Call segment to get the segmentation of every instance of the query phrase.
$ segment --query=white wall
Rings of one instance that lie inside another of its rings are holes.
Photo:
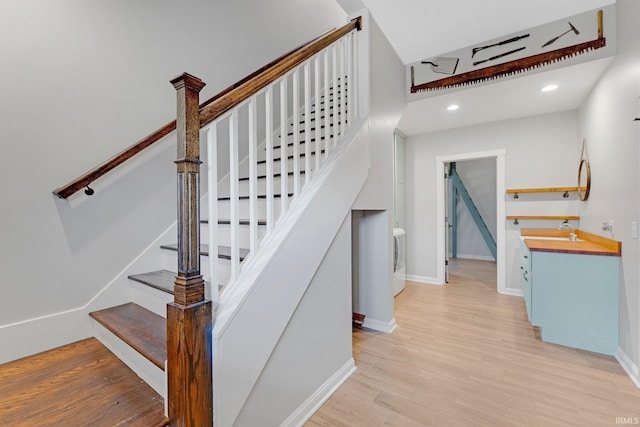
[[[465,186],[485,223],[494,239],[497,239],[496,182],[496,164],[495,159],[476,159],[456,162],[456,170]],[[457,257],[464,258],[492,260],[494,259],[463,200],[458,196],[458,213],[457,224],[458,228]]]
[[[140,160],[94,185],[97,194],[88,199],[82,194],[70,201],[57,200],[50,192],[175,118],[175,91],[168,80],[185,71],[202,78],[207,84],[201,95],[204,100],[267,62],[328,29],[344,24],[345,14],[336,3],[317,0],[301,2],[295,0],[212,2],[101,1],[55,0],[1,1],[0,6],[0,55],[3,60],[3,77],[0,82],[3,152],[0,161],[0,176],[3,198],[0,257],[4,274],[0,305],[0,328],[83,306],[175,219],[175,147],[170,143],[160,146]],[[57,343],[43,345],[36,329],[22,344],[27,354]],[[64,336],[61,330],[58,344],[80,336]]]
[[[351,265],[350,261],[351,219],[348,214],[284,331],[238,417],[234,422],[234,426],[279,426],[301,406],[337,372],[352,360],[351,331]]]
[[[367,285],[372,287],[368,295],[376,301],[369,300],[369,311],[375,306],[380,308],[374,312],[365,313],[370,321],[375,320],[375,324],[388,325],[394,322],[393,307],[393,295],[391,291],[393,253],[392,248],[393,204],[394,130],[406,105],[406,99],[404,91],[404,66],[374,20],[369,19],[371,48],[370,83],[369,131],[370,135],[370,174],[353,207],[356,210],[366,210],[387,211],[386,216],[388,223],[385,236],[370,236],[371,240],[384,247],[381,258],[378,263],[383,265],[381,273],[371,279]],[[366,229],[381,230],[376,225]],[[377,215],[368,218],[381,218]]]
[[[592,174],[591,194],[588,200],[581,204],[581,229],[602,235],[601,222],[614,219],[614,239],[622,241],[622,255],[619,296],[620,312],[619,343],[623,359],[633,364],[635,380],[639,380],[638,367],[640,363],[640,280],[638,239],[631,236],[631,223],[639,221],[640,179],[638,170],[639,152],[639,123],[631,121],[640,115],[638,100],[640,93],[640,28],[637,22],[640,15],[640,3],[633,0],[617,0],[618,55],[583,104],[579,111],[579,141],[585,138],[587,142]]]
[[[435,133],[408,136],[406,146],[407,218],[407,275],[415,280],[431,283],[437,283],[436,202],[436,157],[504,149],[506,153],[506,188],[551,187],[575,185],[578,153],[576,148],[577,132],[577,113],[573,111],[524,118],[473,126]],[[519,253],[519,228],[508,222],[498,218],[498,226],[506,228],[506,290],[520,290],[519,274],[516,270]],[[559,195],[559,202],[530,202],[517,204],[507,199],[506,214],[514,213],[535,215],[568,214],[575,208],[573,202],[563,201]],[[547,227],[556,227],[560,224],[555,222],[541,225]],[[520,226],[529,226],[524,221]]]

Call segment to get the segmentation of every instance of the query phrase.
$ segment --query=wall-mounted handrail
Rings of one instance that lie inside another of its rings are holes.
[[[284,54],[220,92],[200,105],[200,124],[201,128],[243,101],[283,75],[294,67],[354,29],[361,30],[361,17],[358,17],[342,27],[323,34],[304,44]],[[87,186],[116,167],[138,154],[176,129],[176,121],[174,120],[130,146],[101,164],[63,186],[53,190],[53,194],[60,198],[65,199]]]

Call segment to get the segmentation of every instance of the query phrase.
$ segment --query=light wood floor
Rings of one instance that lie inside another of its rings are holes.
[[[494,262],[457,260],[453,263],[450,283],[443,287],[408,282],[405,290],[395,298],[398,328],[391,335],[357,328],[353,334],[353,351],[358,369],[305,425],[309,427],[322,426],[576,426],[616,426],[616,417],[640,417],[640,392],[613,357],[588,352],[542,342],[536,330],[527,322],[523,298],[497,294],[495,282],[495,266]]]

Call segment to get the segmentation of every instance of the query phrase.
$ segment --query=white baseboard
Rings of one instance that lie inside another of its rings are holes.
[[[456,258],[465,259],[477,260],[488,261],[494,261],[495,263],[495,259],[491,256],[482,255],[464,254],[460,254],[458,253]]]
[[[79,308],[6,325],[0,326],[0,342],[5,343],[0,351],[0,364],[15,360],[84,339],[93,336],[90,320],[83,308]]]
[[[392,333],[396,329],[397,325],[395,318],[388,322],[381,321],[374,319],[366,318],[366,316],[362,326],[366,328],[376,330],[382,332],[388,333]]]
[[[356,370],[354,358],[352,358],[322,385],[295,411],[281,424],[281,427],[298,427],[303,425],[329,398]]]
[[[432,277],[423,276],[407,274],[406,276],[406,280],[421,283],[435,285],[444,285],[444,283],[439,282],[438,278]]]
[[[617,360],[636,386],[636,387],[640,388],[640,370],[638,367],[624,351],[618,346],[618,351],[615,356]]]
[[[500,289],[498,290],[500,294],[515,296],[524,297],[522,289],[517,289],[507,288],[505,289]]]

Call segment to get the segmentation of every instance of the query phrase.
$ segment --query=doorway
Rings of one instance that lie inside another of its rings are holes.
[[[448,231],[448,225],[446,220],[447,208],[447,188],[445,174],[445,166],[453,162],[481,159],[493,159],[495,164],[496,188],[496,205],[495,209],[496,215],[496,282],[497,292],[506,293],[505,250],[505,228],[504,224],[505,212],[505,200],[504,195],[506,190],[505,173],[505,150],[494,150],[490,151],[440,156],[436,158],[436,181],[437,189],[436,193],[437,229],[436,239],[438,263],[437,272],[437,281],[442,284],[446,283],[447,242],[446,235]]]

